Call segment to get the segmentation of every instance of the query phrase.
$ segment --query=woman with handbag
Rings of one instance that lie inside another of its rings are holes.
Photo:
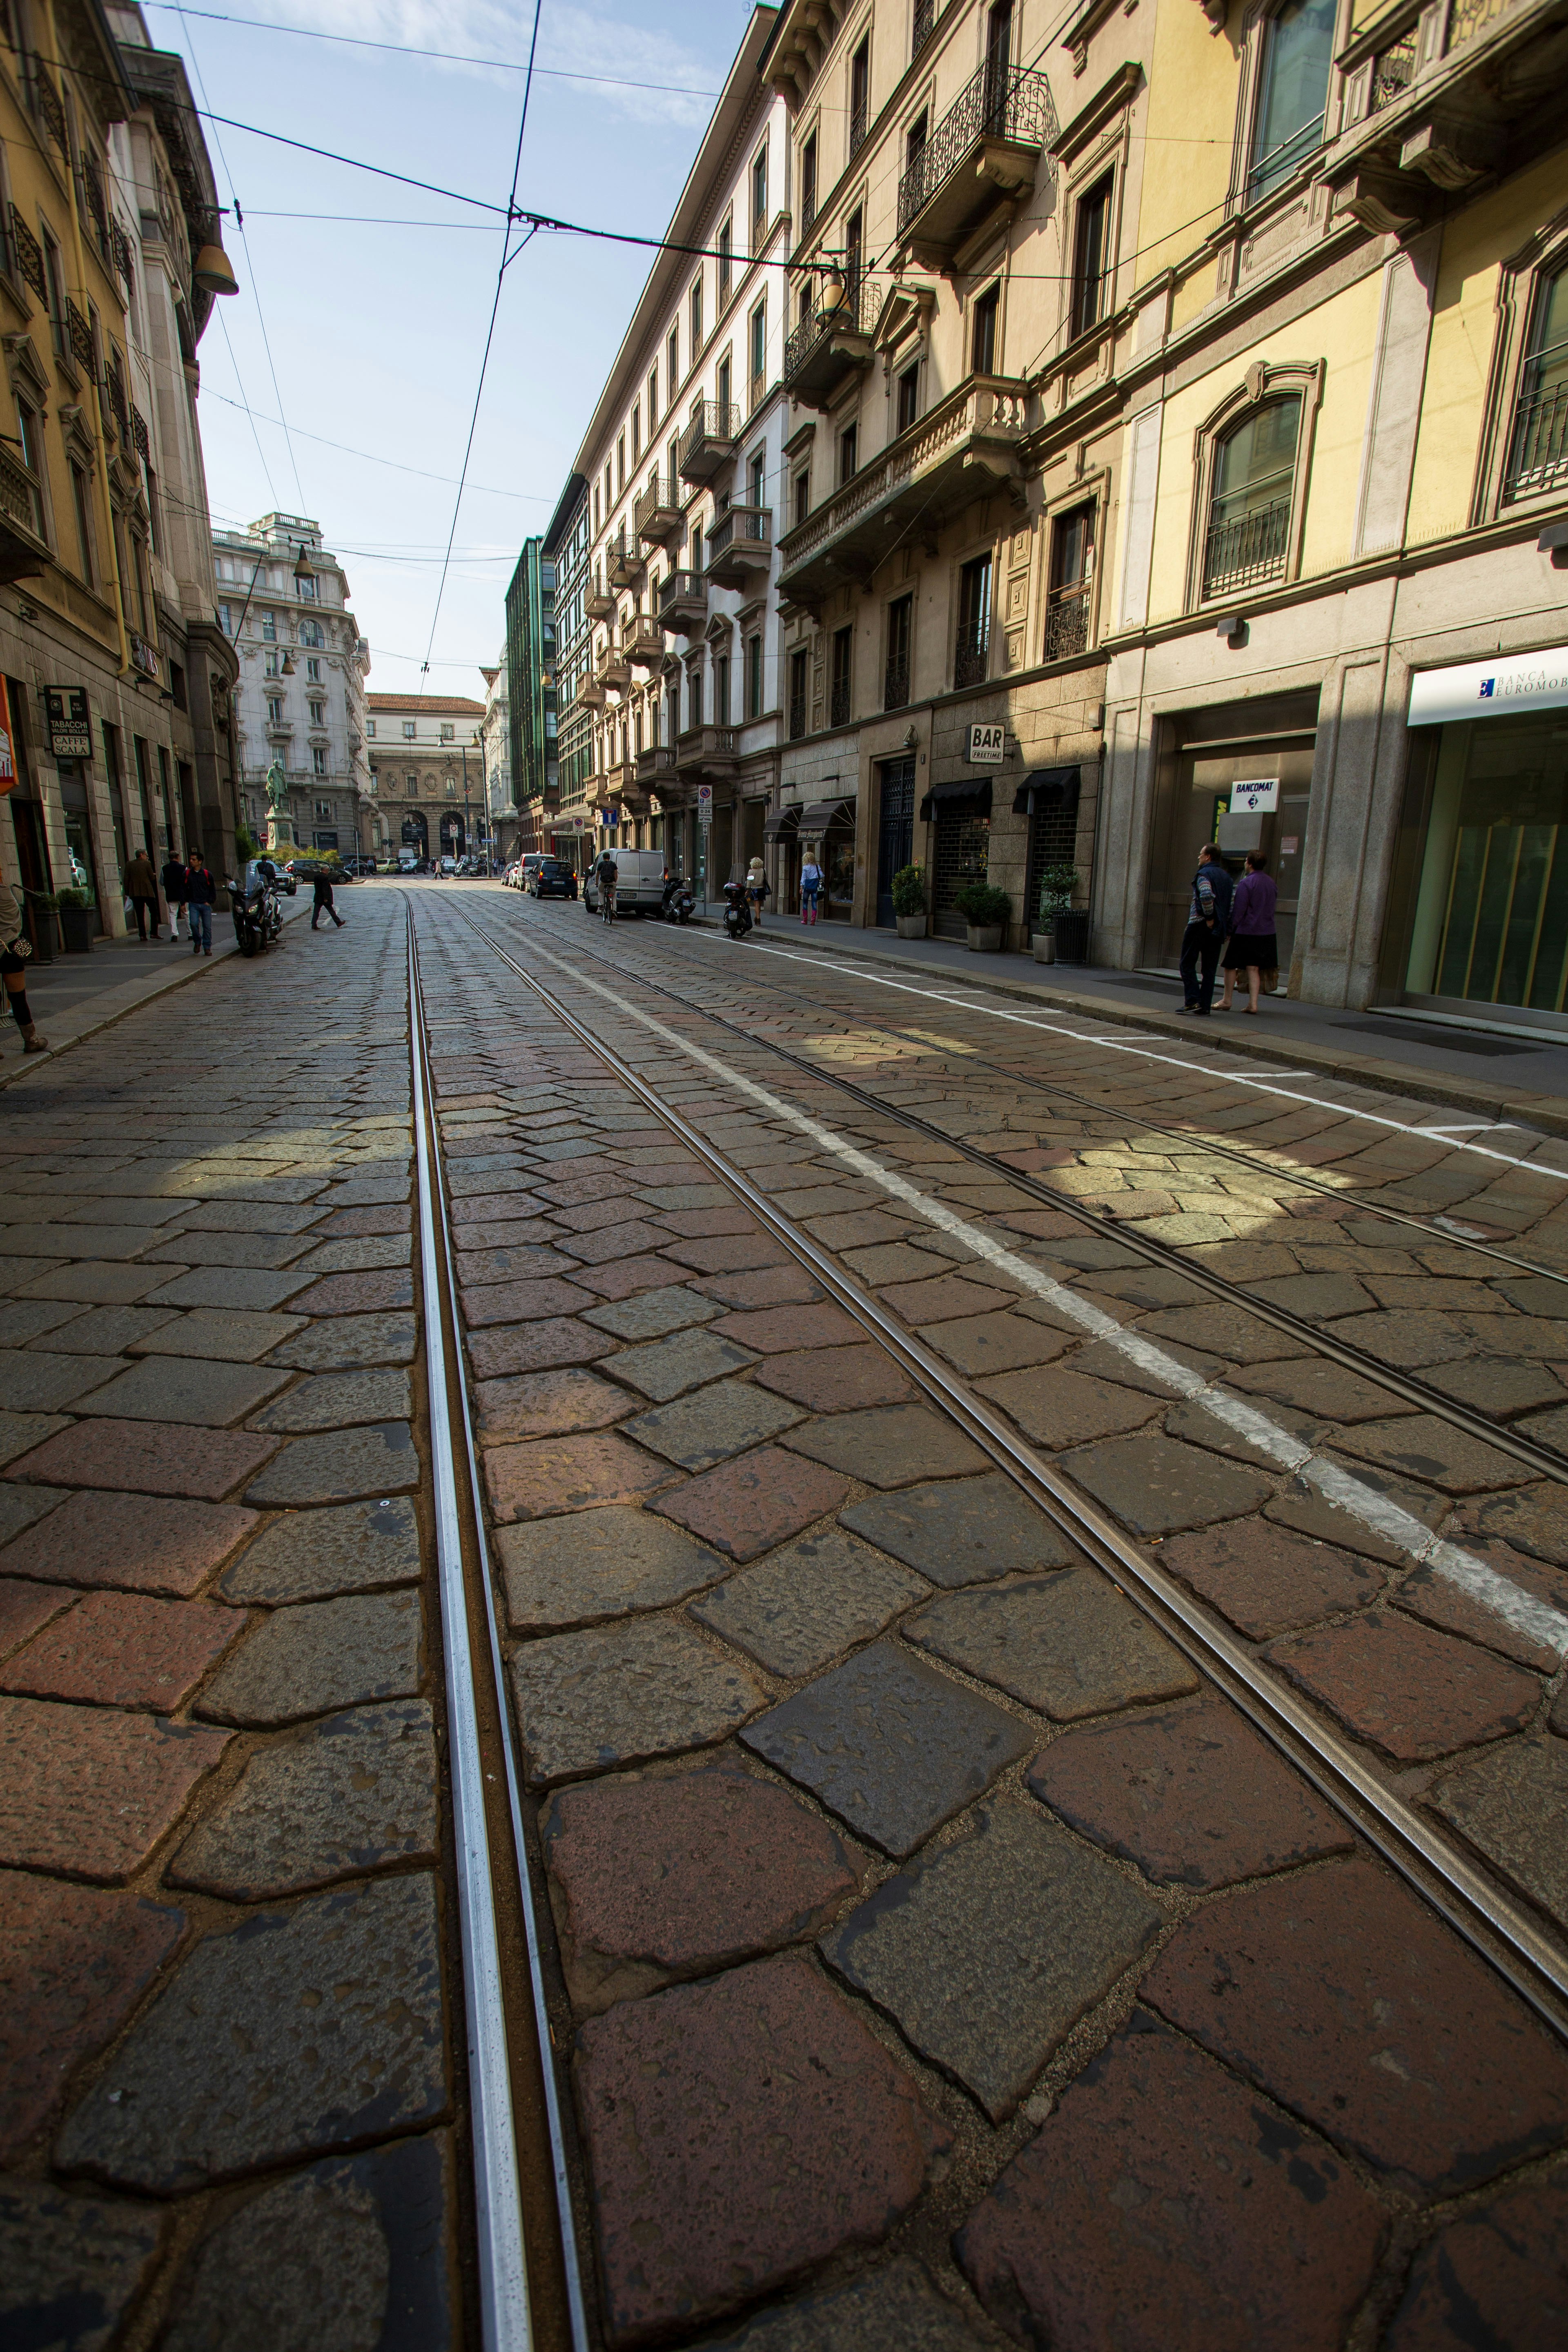
[[[1231,1011],[1237,973],[1245,970],[1249,1000],[1242,1010],[1255,1016],[1258,1012],[1259,995],[1266,975],[1277,985],[1279,956],[1276,925],[1277,886],[1267,871],[1267,860],[1259,851],[1247,853],[1247,871],[1235,894],[1231,912],[1231,931],[1224,953],[1225,985],[1222,1002],[1213,1009],[1218,1012]]]
[[[26,992],[26,961],[33,953],[32,941],[21,931],[0,950],[0,969],[12,1014],[20,1029],[24,1043],[24,1055],[47,1051],[47,1042],[37,1035]]]

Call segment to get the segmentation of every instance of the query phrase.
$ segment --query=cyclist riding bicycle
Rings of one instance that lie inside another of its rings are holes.
[[[607,846],[595,863],[595,874],[599,888],[602,913],[606,923],[614,920],[619,866]]]

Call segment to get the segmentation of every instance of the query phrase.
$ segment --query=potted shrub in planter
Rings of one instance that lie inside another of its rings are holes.
[[[892,877],[890,889],[898,937],[903,939],[924,939],[927,929],[926,902],[923,869],[912,865],[898,870]]]
[[[56,895],[52,893],[41,893],[29,890],[26,893],[26,928],[33,940],[35,958],[39,963],[53,962],[58,938]]]
[[[56,894],[63,948],[66,954],[89,953],[92,950],[94,936],[94,919],[91,902],[88,891],[79,887],[63,888]]]
[[[1005,926],[1010,916],[1011,903],[1007,893],[994,886],[976,882],[965,886],[954,894],[954,905],[966,919],[966,946],[973,951],[995,951],[1001,950]]]
[[[1058,919],[1070,912],[1072,895],[1080,879],[1077,868],[1061,863],[1046,867],[1041,873],[1039,898],[1031,942],[1036,961],[1048,964],[1056,960],[1057,947],[1056,935]]]

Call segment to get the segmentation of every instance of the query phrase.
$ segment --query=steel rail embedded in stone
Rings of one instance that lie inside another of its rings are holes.
[[[1197,1607],[1176,1580],[1140,1553],[1109,1515],[1076,1489],[1006,1425],[1001,1416],[845,1272],[563,1003],[466,913],[462,921],[689,1151],[740,1199],[750,1213],[794,1255],[1034,1502],[1083,1549],[1385,1860],[1497,1970],[1559,2036],[1568,2041],[1568,1963],[1527,1916],[1501,1895],[1464,1856],[1388,1788],[1284,1685],[1261,1668],[1240,1642]]]
[[[772,1039],[761,1037],[707,1007],[693,1007],[689,999],[639,973],[638,984],[718,1025],[747,1044],[776,1055],[815,1080],[847,1094],[870,1111],[911,1128],[981,1166],[1041,1202],[1173,1271],[1233,1306],[1237,1303],[1235,1286],[1174,1244],[1139,1231],[1134,1224],[1090,1208],[900,1105],[890,1104],[839,1073],[824,1069]],[[1247,1294],[1244,1303],[1247,1312],[1273,1328],[1491,1448],[1510,1454],[1538,1474],[1568,1486],[1568,1458],[1477,1412],[1377,1357],[1323,1330],[1287,1308]],[[575,951],[625,976],[624,968],[583,946]],[[889,1035],[904,1034],[879,1022]],[[1457,1238],[1443,1234],[1446,1246]]]
[[[531,2352],[532,2343],[519,2159],[512,2102],[507,2021],[473,1675],[457,1477],[439,1302],[446,1291],[444,1262],[437,1240],[437,1193],[428,1063],[412,921],[407,940],[411,1066],[435,1519],[448,1716],[448,1748],[465,1994],[482,2339],[486,2352]]]
[[[589,2342],[559,2089],[553,2060],[538,1924],[526,1864],[527,1850],[520,1772],[510,1716],[504,1700],[505,1675],[494,1601],[494,1579],[482,1511],[475,1510],[474,1528],[511,1824],[518,1865],[521,1915],[529,1957],[531,1995],[546,2106],[553,2180],[574,2349],[587,2352]],[[420,1189],[422,1244],[428,1231],[437,1234],[446,1297],[455,1302],[457,1296],[450,1220],[439,1150],[431,1152],[431,1222],[427,1224],[423,1171]],[[455,1350],[458,1405],[471,1493],[476,1498],[481,1492],[466,1360],[460,1343]],[[428,1055],[414,925],[410,920],[411,1034],[416,1023],[422,1057]],[[442,1425],[449,1459],[452,1424],[449,1417]],[[436,1421],[432,1399],[432,1444],[436,1445]]]

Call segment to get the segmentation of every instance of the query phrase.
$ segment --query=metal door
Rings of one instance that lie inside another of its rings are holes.
[[[894,874],[911,861],[914,809],[915,761],[911,757],[881,763],[880,816],[876,919],[879,926],[889,927],[895,922],[890,884]]]

